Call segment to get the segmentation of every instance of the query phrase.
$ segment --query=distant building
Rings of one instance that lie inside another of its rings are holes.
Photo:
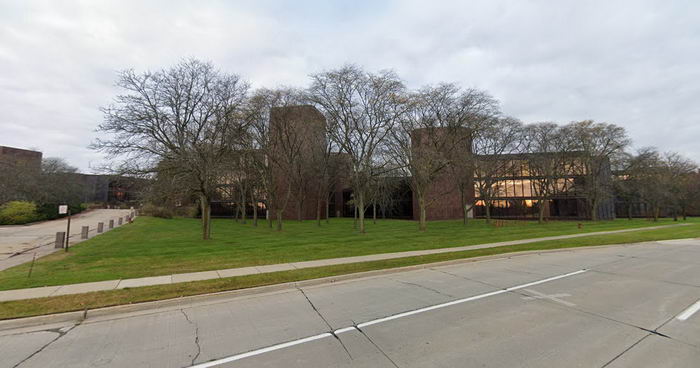
[[[138,201],[140,192],[145,183],[143,179],[111,175],[83,174],[74,174],[76,180],[83,188],[83,202],[88,203],[98,203],[115,204]]]
[[[42,160],[42,153],[37,151],[16,148],[4,146],[0,146],[0,168],[5,167],[15,167],[22,166],[34,169],[40,169]]]
[[[133,178],[109,175],[101,175],[74,173],[66,173],[70,179],[71,184],[76,184],[76,188],[82,188],[82,202],[87,203],[93,202],[114,204],[135,201],[143,183],[143,180]],[[4,174],[1,170],[10,168],[29,169],[37,174],[41,171],[43,154],[41,152],[4,146],[0,146],[0,175]]]
[[[539,203],[536,187],[538,178],[531,169],[530,163],[538,154],[531,154],[518,154],[500,155],[496,159],[501,160],[503,169],[496,178],[495,187],[495,194],[491,200],[490,215],[495,218],[534,219],[538,217]],[[586,201],[586,197],[581,189],[584,183],[584,177],[575,173],[581,173],[581,169],[570,169],[568,173],[561,173],[553,178],[557,189],[557,194],[545,200],[544,217],[555,219],[586,219],[591,218]],[[598,210],[598,219],[604,220],[615,218],[614,200],[610,199],[600,203]],[[474,217],[484,217],[486,212],[486,205],[477,188],[475,192],[476,204],[474,211]],[[570,160],[572,166],[581,164],[575,153]],[[609,180],[612,174],[609,170],[603,174],[608,178],[599,178],[599,180]]]

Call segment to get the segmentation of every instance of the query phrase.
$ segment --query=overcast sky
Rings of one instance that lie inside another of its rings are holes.
[[[585,119],[614,123],[626,127],[636,147],[655,146],[664,151],[674,150],[700,162],[700,1],[491,1],[300,1],[60,1],[0,0],[0,145],[39,149],[47,157],[63,157],[86,173],[103,161],[101,155],[87,149],[102,118],[98,107],[108,105],[117,92],[114,86],[116,71],[131,67],[141,71],[167,67],[187,56],[211,61],[226,72],[239,73],[254,86],[307,85],[309,74],[353,62],[371,70],[394,69],[411,88],[446,81],[486,90],[501,101],[504,112],[526,122],[547,121],[567,122]]]

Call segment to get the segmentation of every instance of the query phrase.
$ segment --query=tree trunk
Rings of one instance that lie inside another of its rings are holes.
[[[419,231],[424,232],[425,232],[427,227],[426,222],[426,214],[425,201],[422,195],[418,195],[419,209]]]
[[[632,220],[632,213],[631,204],[628,203],[627,206],[627,214],[628,220]]]
[[[485,199],[484,203],[485,205],[486,223],[486,224],[490,224],[491,222],[490,201],[486,201]]]
[[[354,210],[354,230],[357,230],[358,220],[358,213],[357,204],[353,204]]]
[[[545,202],[545,201],[541,199],[540,198],[538,205],[538,223],[542,224],[543,223],[544,223]]]
[[[655,206],[653,212],[653,221],[656,222],[658,221],[660,211],[660,207],[659,206]]]
[[[253,208],[253,226],[256,227],[258,226],[258,215],[257,208],[258,210],[257,203],[257,202],[253,195],[251,195],[251,197]]]
[[[320,194],[317,198],[316,209],[316,214],[317,226],[321,227],[321,203]]]
[[[462,207],[463,213],[463,225],[467,226],[468,222],[468,210],[467,205],[465,199],[465,195],[463,186],[460,186],[460,199]]]
[[[200,197],[200,201],[202,216],[201,221],[202,219],[202,237],[204,241],[210,239],[211,229],[211,209],[208,198],[202,194]]]
[[[298,222],[302,222],[302,205],[303,205],[301,200],[298,200],[297,203],[297,218]]]
[[[278,209],[279,210],[276,210],[277,223],[277,227],[276,230],[278,231],[282,231],[282,223],[283,223],[282,219],[283,211]]]
[[[373,224],[376,224],[377,220],[377,214],[376,203],[373,203]]]
[[[364,193],[360,193],[359,198],[358,206],[359,214],[359,232],[362,234],[366,233],[365,228],[365,215],[364,211],[365,207],[364,197]]]
[[[241,211],[241,216],[242,224],[246,224],[246,197],[245,190],[242,190],[241,193],[241,207],[240,205]]]
[[[329,213],[330,203],[330,199],[328,198],[325,203],[325,218],[327,225],[329,222]]]
[[[596,199],[594,199],[591,204],[591,220],[594,221],[598,221],[598,200]]]

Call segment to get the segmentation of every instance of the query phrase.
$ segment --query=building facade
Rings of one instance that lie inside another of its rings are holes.
[[[6,168],[11,167],[26,167],[32,169],[38,170],[41,168],[42,154],[41,152],[10,147],[4,146],[0,146],[0,169],[4,167]]]
[[[491,218],[512,219],[538,219],[540,202],[544,202],[544,217],[548,219],[591,219],[590,204],[586,195],[584,172],[578,167],[575,155],[571,157],[560,172],[550,174],[548,182],[553,188],[546,197],[541,194],[542,177],[533,165],[542,158],[542,154],[526,154],[490,156],[477,156],[472,153],[471,132],[467,129],[430,128],[414,130],[411,135],[412,154],[420,159],[421,155],[429,156],[433,159],[444,160],[445,164],[430,181],[425,196],[427,205],[425,217],[429,220],[444,220],[461,219],[465,214],[465,204],[474,204],[466,215],[475,218],[485,217],[488,209]],[[283,219],[315,219],[319,214],[323,217],[352,217],[356,215],[350,178],[351,166],[347,154],[335,152],[330,154],[324,165],[335,166],[335,170],[321,170],[315,163],[327,153],[326,120],[322,113],[312,106],[305,105],[271,109],[269,128],[272,148],[267,159],[268,165],[274,165],[274,200],[262,197],[258,203],[258,216],[266,216],[268,211],[274,212],[276,206],[284,206]],[[376,210],[378,217],[417,220],[420,215],[417,197],[412,189],[411,176],[380,178],[387,186],[383,195],[391,198],[368,200],[365,217],[373,217]],[[483,160],[498,161],[498,172],[490,177],[490,194],[486,195],[478,189],[484,185],[474,168]],[[233,216],[238,199],[234,196],[215,201],[213,210],[215,216]],[[598,205],[598,219],[611,219],[615,217],[614,200],[606,200]],[[427,145],[428,136],[437,137],[441,144],[433,147]],[[602,176],[611,176],[608,169]],[[595,180],[610,181],[602,177]],[[245,213],[252,213],[249,207]]]

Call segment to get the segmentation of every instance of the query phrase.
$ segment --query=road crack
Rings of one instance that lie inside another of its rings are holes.
[[[181,312],[187,321],[189,323],[194,326],[195,330],[195,338],[194,342],[197,348],[197,352],[195,356],[192,358],[191,363],[190,365],[194,365],[196,360],[197,360],[201,353],[201,347],[199,341],[199,329],[198,324],[197,324],[192,321],[184,310],[185,309],[180,309]]]
[[[345,351],[349,358],[353,361],[353,357],[345,345],[340,338],[335,332],[333,328],[323,315],[320,312],[303,290],[297,286],[296,287],[301,293],[307,301],[308,303],[315,312],[323,321],[329,329],[329,333],[334,337]]]
[[[414,283],[392,278],[389,277],[390,280],[404,284],[418,287],[427,290],[431,291],[438,294],[452,298],[455,298],[455,296],[442,292],[436,289],[432,288],[416,283]]]
[[[43,330],[43,332],[51,332],[56,333],[59,335],[44,345],[39,349],[24,359],[13,366],[13,368],[16,368],[23,364],[34,356],[38,354],[44,350],[49,346],[60,339],[80,324],[80,321],[78,323],[65,330],[63,328],[51,329]]]

